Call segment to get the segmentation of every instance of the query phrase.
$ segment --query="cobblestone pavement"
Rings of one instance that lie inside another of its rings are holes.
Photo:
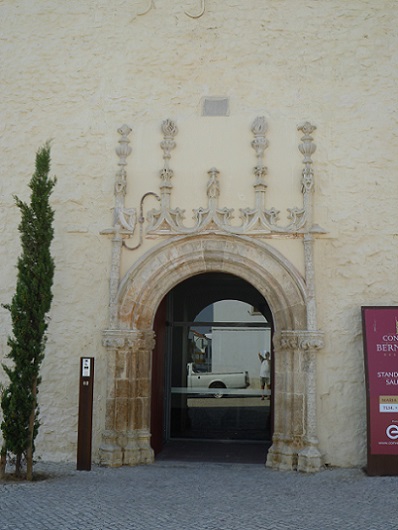
[[[46,474],[47,478],[33,483],[0,482],[0,530],[147,530],[163,529],[222,530],[312,530],[398,530],[398,477],[369,477],[358,469],[343,469],[327,470],[312,475],[272,471],[260,465],[244,464],[231,464],[159,462],[149,466],[114,468],[93,467],[90,472],[76,471],[74,465],[42,463],[36,465],[35,470]]]

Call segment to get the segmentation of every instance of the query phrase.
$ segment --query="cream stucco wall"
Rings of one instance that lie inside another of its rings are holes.
[[[114,174],[117,170],[117,128],[123,123],[130,125],[133,151],[128,160],[128,192],[125,205],[137,207],[143,193],[158,190],[162,160],[160,123],[170,117],[180,127],[170,164],[175,171],[172,204],[188,210],[205,205],[207,172],[214,165],[220,170],[221,205],[238,209],[252,204],[254,155],[250,125],[256,116],[265,115],[269,125],[265,164],[268,168],[267,207],[285,208],[300,205],[301,156],[297,148],[301,136],[295,128],[306,119],[315,124],[315,221],[329,232],[316,241],[315,256],[319,328],[325,332],[326,347],[318,356],[317,376],[320,449],[330,464],[347,466],[364,464],[366,423],[360,305],[398,305],[397,263],[398,137],[397,133],[398,9],[392,0],[245,0],[206,0],[203,17],[192,19],[184,13],[198,11],[200,1],[153,0],[151,10],[141,16],[150,3],[143,0],[69,2],[6,0],[0,3],[1,34],[0,164],[1,303],[11,300],[15,284],[15,264],[19,252],[18,213],[11,195],[28,198],[27,184],[33,171],[35,150],[48,139],[52,138],[52,169],[58,180],[52,199],[56,213],[53,252],[57,266],[48,346],[40,395],[42,424],[36,454],[51,459],[75,459],[79,356],[96,357],[93,454],[97,454],[105,417],[106,353],[101,344],[101,334],[108,324],[110,241],[99,233],[112,224]],[[229,117],[201,117],[199,104],[204,96],[227,96],[230,102]],[[302,241],[270,241],[303,273]],[[7,312],[0,308],[0,360],[5,358],[10,322]],[[159,241],[147,239],[137,252],[124,255],[122,272]]]

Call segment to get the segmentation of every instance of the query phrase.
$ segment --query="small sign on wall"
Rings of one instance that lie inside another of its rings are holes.
[[[82,358],[82,377],[90,377],[91,367],[91,359],[89,358]]]
[[[368,439],[368,450],[367,473],[371,475],[398,475],[398,307],[376,306],[378,307],[362,307],[362,316],[365,362],[367,398]]]

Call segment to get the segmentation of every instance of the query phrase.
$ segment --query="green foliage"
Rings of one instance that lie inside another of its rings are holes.
[[[53,225],[54,213],[48,202],[56,180],[49,178],[50,164],[50,146],[48,142],[43,148],[39,149],[36,155],[36,169],[29,185],[31,190],[30,205],[15,197],[16,204],[21,211],[21,221],[19,227],[22,251],[17,263],[18,272],[16,290],[11,303],[3,306],[10,311],[13,335],[8,338],[9,352],[7,356],[11,362],[3,367],[10,381],[8,386],[4,389],[1,402],[3,413],[2,429],[4,442],[3,451],[10,452],[20,459],[27,452],[29,445],[33,445],[39,426],[37,400],[37,388],[40,382],[40,367],[44,357],[48,322],[47,316],[52,302],[52,287],[54,271],[54,263],[50,251],[51,242],[53,238]],[[32,423],[32,413],[35,419]]]

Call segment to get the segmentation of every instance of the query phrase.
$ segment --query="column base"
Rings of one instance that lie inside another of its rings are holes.
[[[320,471],[323,467],[323,459],[322,455],[318,449],[315,444],[309,444],[298,453],[298,459],[297,470],[301,472],[310,473],[316,472]]]
[[[147,431],[138,431],[127,433],[127,443],[124,449],[124,465],[131,465],[129,466],[149,464],[154,462],[154,452],[150,445],[150,435]]]
[[[118,435],[112,431],[105,431],[102,435],[102,442],[99,449],[99,464],[103,466],[112,467],[119,467],[123,465],[123,452],[122,448],[118,442]]]
[[[276,470],[296,470],[300,472],[310,473],[317,472],[323,469],[323,457],[317,447],[317,442],[305,442],[305,447],[301,449],[297,448],[297,444],[289,440],[274,436],[273,444],[268,452],[266,463],[266,467]]]
[[[271,447],[268,452],[266,463],[265,466],[275,470],[296,470],[297,466],[297,449],[293,445],[291,441],[284,440],[281,438],[275,438],[275,434],[274,436],[273,443]]]
[[[116,433],[112,431],[105,431],[102,436],[102,443],[99,450],[99,464],[104,466],[113,467],[119,467],[124,465],[131,466],[149,464],[154,462],[154,452],[150,445],[150,434],[146,431],[139,431],[124,433]]]

